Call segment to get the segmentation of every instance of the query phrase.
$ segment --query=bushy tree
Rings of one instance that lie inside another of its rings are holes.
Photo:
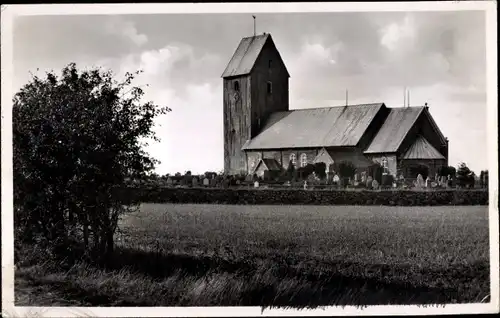
[[[298,175],[301,180],[306,180],[310,174],[311,175],[314,171],[314,165],[310,164],[305,165],[307,166],[299,167],[297,170]]]
[[[349,161],[343,161],[338,164],[338,170],[340,177],[345,178],[353,178],[357,170],[353,163]]]
[[[326,164],[323,162],[318,162],[314,164],[314,171],[317,177],[322,180],[326,178]]]
[[[117,190],[125,184],[125,180],[144,179],[153,169],[156,161],[142,149],[148,139],[158,140],[152,130],[154,118],[169,111],[167,107],[160,107],[150,102],[141,102],[144,93],[141,88],[132,86],[132,80],[141,72],[127,73],[123,81],[115,80],[113,73],[99,68],[82,71],[78,70],[75,64],[68,64],[59,76],[50,71],[43,77],[34,76],[13,98],[14,204],[16,208],[14,217],[16,226],[22,229],[24,239],[32,239],[35,234],[50,242],[66,242],[72,231],[81,230],[85,247],[100,256],[110,255],[115,244],[113,238],[120,215],[134,208],[130,205],[125,205]]]
[[[375,161],[375,163],[368,167],[368,176],[371,176],[373,179],[378,181],[379,183],[379,185],[382,181],[382,177],[384,169],[380,163],[376,163]]]
[[[488,170],[482,170],[480,173],[479,180],[481,189],[482,188],[487,188],[488,186]]]
[[[460,163],[457,170],[456,177],[457,185],[461,187],[470,186],[474,186],[475,180],[475,174],[469,169],[465,163]]]
[[[443,177],[451,176],[453,179],[456,175],[456,168],[452,166],[443,166],[438,169],[438,175],[440,176],[445,176]]]
[[[353,178],[357,170],[355,166],[352,162],[348,161],[343,161],[338,164],[338,172],[343,185],[347,186],[348,181],[346,181],[350,178]]]
[[[295,178],[295,170],[296,170],[292,160],[290,160],[287,168],[285,172],[286,176],[289,179],[287,180],[291,180]]]
[[[217,175],[217,173],[216,172],[212,172],[208,171],[204,173],[204,175],[207,179],[211,179],[216,177]]]

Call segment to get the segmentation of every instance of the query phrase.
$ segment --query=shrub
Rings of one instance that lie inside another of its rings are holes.
[[[456,171],[455,167],[451,166],[443,166],[445,167],[440,167],[438,170],[438,175],[441,176],[447,177],[448,176],[455,177],[456,173]]]
[[[102,256],[110,256],[114,245],[113,239],[120,215],[130,210],[132,206],[124,206],[115,192],[116,188],[125,186],[131,179],[154,183],[160,178],[151,172],[156,161],[141,149],[142,142],[155,137],[153,126],[155,117],[170,110],[142,100],[144,93],[140,87],[130,87],[137,73],[126,73],[124,81],[118,82],[111,72],[105,72],[98,68],[80,72],[73,63],[62,69],[61,77],[49,71],[44,78],[35,76],[14,96],[12,110],[14,166],[14,200],[15,208],[14,221],[24,231],[23,238],[39,235],[55,246],[61,241],[68,251],[70,239],[76,231],[82,232],[85,247]]]
[[[467,187],[465,186],[473,187],[475,182],[475,176],[473,172],[469,169],[465,163],[460,163],[457,172],[456,177],[457,185],[460,187]]]
[[[322,180],[326,178],[326,164],[323,162],[319,162],[314,164],[314,171],[317,177]]]
[[[391,205],[391,200],[394,204],[403,206],[418,205],[488,205],[488,190],[440,190],[425,192],[421,191],[401,190],[395,191],[391,190],[373,191],[319,190],[302,190],[303,183],[292,183],[293,188],[285,189],[270,189],[266,190],[256,189],[228,189],[206,188],[126,188],[122,189],[122,196],[126,199],[134,198],[143,202],[160,203],[170,202],[175,203],[260,204],[302,204],[325,205]]]
[[[382,177],[382,176],[384,169],[379,163],[375,163],[369,167],[368,168],[368,176],[370,176],[374,179],[378,181],[380,184]]]
[[[296,170],[298,175],[298,178],[302,180],[306,180],[314,171],[315,169],[314,165],[310,164],[305,165],[307,166],[301,167],[300,167]]]

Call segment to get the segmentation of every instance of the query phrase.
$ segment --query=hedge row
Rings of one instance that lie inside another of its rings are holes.
[[[221,204],[243,204],[256,205],[263,204],[294,205],[298,204],[311,205],[377,205],[400,206],[425,206],[448,205],[488,205],[488,190],[460,190],[422,191],[394,190],[368,191],[330,190],[265,189],[223,189],[217,188],[213,189],[207,188],[128,188],[119,190],[125,202],[134,200],[146,203],[198,203]]]

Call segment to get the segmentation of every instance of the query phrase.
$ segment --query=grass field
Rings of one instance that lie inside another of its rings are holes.
[[[259,206],[143,204],[139,212],[124,217],[120,225],[120,232],[116,238],[118,247],[114,262],[103,270],[80,264],[67,272],[51,273],[40,264],[22,268],[16,272],[16,288],[25,292],[16,292],[16,298],[20,304],[36,304],[44,301],[27,292],[29,286],[43,287],[44,298],[50,290],[61,305],[76,301],[81,305],[196,306],[229,305],[296,306],[396,304],[478,302],[488,300],[489,284],[488,210],[486,206],[449,207],[308,206]]]

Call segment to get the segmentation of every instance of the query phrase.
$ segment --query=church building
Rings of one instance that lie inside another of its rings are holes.
[[[328,170],[334,162],[350,161],[360,170],[369,167],[375,162],[380,163],[386,172],[396,177],[401,173],[409,178],[409,169],[416,164],[428,166],[430,175],[434,175],[439,167],[448,165],[448,142],[431,116],[428,106],[391,108],[382,103],[289,110],[289,81],[290,75],[269,33],[255,36],[243,38],[222,75],[223,81],[224,168],[225,174],[254,174],[262,175],[265,170],[280,171],[286,169],[291,161],[297,168],[311,163],[324,162]]]

